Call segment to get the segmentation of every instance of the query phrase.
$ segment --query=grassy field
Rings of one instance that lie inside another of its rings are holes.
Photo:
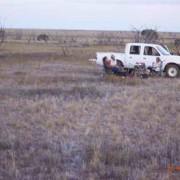
[[[123,79],[119,77],[101,77],[102,71],[100,67],[87,61],[89,58],[93,57],[96,51],[119,51],[119,47],[101,46],[97,46],[81,48],[69,48],[65,57],[63,49],[56,45],[46,45],[14,43],[6,43],[1,47],[0,56],[0,179],[4,180],[15,179],[19,180],[23,179],[44,179],[57,180],[61,179],[74,180],[114,179],[123,180],[145,180],[149,179],[158,180],[175,180],[180,178],[180,171],[174,168],[180,166],[180,79],[158,78],[151,78],[144,80],[136,78],[128,79]],[[174,169],[168,169],[171,165]]]

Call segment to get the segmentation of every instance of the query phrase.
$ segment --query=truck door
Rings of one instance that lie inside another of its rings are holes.
[[[160,54],[154,47],[150,46],[146,46],[144,47],[143,58],[143,62],[145,63],[146,67],[151,66],[152,66],[152,63],[157,61],[156,60],[156,59],[159,55],[160,57]]]
[[[126,60],[126,66],[133,67],[134,67],[136,63],[141,61],[142,62],[141,58],[142,56],[140,55],[141,51],[141,46],[139,45],[131,45],[129,48],[129,52],[127,57]]]

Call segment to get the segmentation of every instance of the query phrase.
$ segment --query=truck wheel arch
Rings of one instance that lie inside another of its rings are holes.
[[[122,61],[118,59],[119,60],[115,60],[117,61],[117,66],[120,67],[124,67],[124,65]]]

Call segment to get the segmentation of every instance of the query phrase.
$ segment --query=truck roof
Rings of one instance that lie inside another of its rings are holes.
[[[151,45],[149,46],[160,45],[161,47],[161,44],[157,44],[149,43],[127,43],[127,45],[141,45],[148,46]]]

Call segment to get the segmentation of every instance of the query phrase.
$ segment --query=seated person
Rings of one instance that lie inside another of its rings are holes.
[[[115,57],[112,53],[111,58],[111,65],[115,65],[121,69],[122,71],[124,67],[124,66],[121,60],[115,58]]]
[[[115,57],[112,53],[111,58],[111,65],[117,65],[117,62]]]
[[[136,62],[136,66],[134,68],[134,75],[138,77],[139,76],[144,79],[147,79],[149,76],[150,70],[146,68],[146,64],[143,62]]]
[[[106,55],[103,59],[104,68],[107,69],[111,69],[111,71],[115,74],[119,74],[117,73],[121,72],[121,70],[117,65],[113,65],[111,62],[111,59],[110,61]]]
[[[158,75],[158,74],[161,75],[162,67],[162,62],[160,58],[158,56],[156,59],[156,63],[153,63],[152,66],[152,72]]]

